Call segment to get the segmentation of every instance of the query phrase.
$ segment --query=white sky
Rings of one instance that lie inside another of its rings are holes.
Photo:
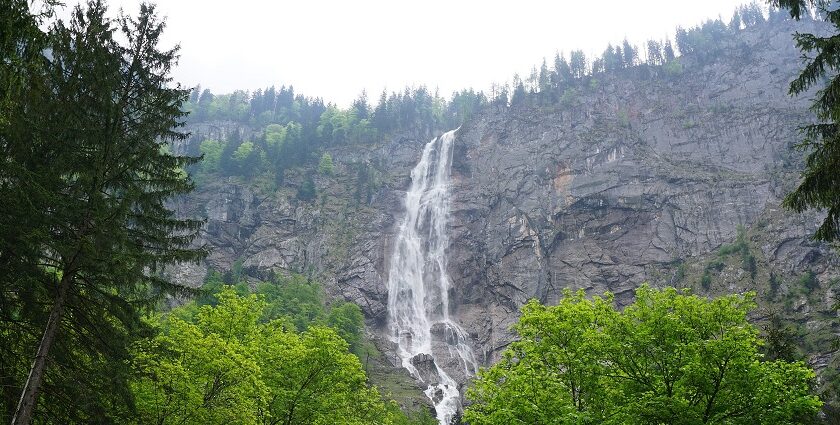
[[[384,87],[390,91],[423,84],[447,97],[456,89],[472,87],[487,92],[492,82],[508,82],[514,73],[525,76],[547,56],[550,64],[555,52],[583,49],[589,56],[602,52],[608,43],[628,39],[639,46],[645,39],[671,37],[677,25],[690,26],[721,15],[727,24],[737,6],[748,0],[521,0],[514,2],[467,0],[424,0],[411,3],[397,0],[273,0],[157,0],[159,14],[167,16],[166,42],[182,44],[180,64],[173,74],[176,80],[190,86],[200,84],[217,94],[239,89],[253,90],[273,85],[294,85],[296,93],[320,97],[346,107],[364,88],[374,103]],[[136,13],[140,0],[109,0],[110,7]],[[68,0],[67,5],[77,4],[78,0]]]

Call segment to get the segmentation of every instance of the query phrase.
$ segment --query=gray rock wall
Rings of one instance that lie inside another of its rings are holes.
[[[662,69],[633,69],[597,78],[564,94],[559,104],[543,105],[536,99],[528,106],[489,110],[464,125],[457,136],[453,170],[450,264],[453,287],[454,316],[474,338],[479,361],[490,363],[511,340],[510,325],[516,321],[520,305],[532,298],[553,303],[565,288],[581,288],[592,294],[612,291],[620,302],[628,302],[635,287],[646,281],[664,285],[678,261],[708,254],[734,238],[740,225],[751,230],[761,221],[761,252],[774,270],[792,274],[815,268],[824,280],[838,276],[836,253],[807,239],[819,218],[816,214],[794,215],[780,211],[781,198],[791,189],[801,162],[790,146],[801,138],[795,128],[810,119],[807,97],[789,98],[786,87],[801,65],[789,34],[807,24],[788,23],[752,29],[710,65],[682,58],[682,72],[669,73]],[[268,194],[236,181],[207,183],[180,205],[184,214],[199,214],[209,218],[201,238],[212,250],[203,267],[226,271],[239,260],[247,274],[257,280],[273,272],[307,272],[321,279],[330,295],[354,301],[362,307],[374,332],[386,322],[388,253],[411,171],[427,138],[408,134],[386,143],[334,149],[335,175],[316,180],[320,198],[310,203],[294,199],[294,177],[286,188]],[[358,167],[367,167],[378,176],[370,198],[359,200]],[[203,268],[177,270],[179,279],[199,284]],[[207,125],[195,131],[219,132],[228,127]]]

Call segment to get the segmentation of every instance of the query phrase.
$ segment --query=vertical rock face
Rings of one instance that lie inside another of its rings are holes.
[[[802,160],[790,147],[800,139],[796,126],[811,119],[806,97],[788,98],[787,85],[801,67],[789,33],[803,28],[791,22],[752,29],[711,63],[698,63],[683,57],[678,73],[640,67],[597,77],[562,94],[559,102],[541,104],[535,97],[531,105],[485,111],[462,126],[453,144],[448,258],[450,314],[468,333],[479,363],[491,363],[511,340],[510,326],[517,319],[519,307],[531,297],[553,303],[565,288],[581,288],[592,294],[612,291],[620,302],[626,302],[640,283],[672,284],[680,260],[707,255],[735,238],[740,226],[756,233],[755,241],[768,268],[793,275],[810,268],[825,282],[838,276],[838,258],[829,248],[808,241],[820,218],[815,214],[793,215],[780,209],[781,198],[794,186]],[[216,182],[204,185],[191,198],[180,201],[181,211],[209,218],[202,238],[212,251],[203,267],[225,270],[240,262],[247,275],[258,278],[289,271],[317,274],[330,294],[360,304],[374,333],[386,334],[388,260],[395,238],[396,226],[404,213],[403,199],[426,138],[425,134],[399,137],[386,144],[335,148],[336,176],[316,179],[320,200],[305,202],[294,198],[294,177],[287,188],[267,194],[239,182]],[[195,269],[177,270],[179,278],[198,284],[203,273]],[[355,177],[361,166],[378,177],[363,183]],[[411,359],[417,369],[429,370],[427,358]],[[748,284],[731,283],[728,291],[752,290]],[[371,195],[360,198],[360,187]]]

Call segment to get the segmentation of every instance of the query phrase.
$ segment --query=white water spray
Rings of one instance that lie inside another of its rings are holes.
[[[457,129],[434,139],[425,145],[421,158],[411,173],[411,185],[405,197],[406,214],[399,228],[391,258],[388,283],[389,297],[388,304],[390,337],[395,344],[403,366],[417,379],[428,384],[425,394],[433,401],[440,425],[447,425],[461,408],[458,384],[452,377],[453,370],[445,370],[440,360],[448,360],[450,369],[454,359],[462,369],[465,377],[473,376],[477,370],[477,364],[465,331],[449,318],[449,293],[450,281],[447,271],[446,250],[449,244],[446,230],[449,211],[449,188],[452,147]]]

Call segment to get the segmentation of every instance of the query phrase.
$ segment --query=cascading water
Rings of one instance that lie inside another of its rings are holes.
[[[449,293],[450,281],[447,271],[447,256],[448,239],[446,231],[449,209],[449,188],[452,147],[457,129],[433,139],[425,145],[421,158],[411,173],[411,185],[405,197],[406,214],[398,230],[391,258],[388,282],[389,297],[388,304],[390,338],[396,345],[403,366],[417,379],[428,384],[426,394],[433,402],[440,425],[447,425],[461,408],[458,384],[452,377],[452,373],[463,373],[467,378],[477,372],[477,365],[465,331],[449,318]],[[449,371],[445,370],[441,360],[448,361]],[[451,370],[454,361],[462,371]]]

